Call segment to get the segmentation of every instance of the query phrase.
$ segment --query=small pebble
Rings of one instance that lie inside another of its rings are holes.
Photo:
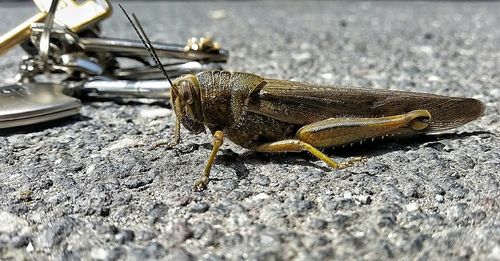
[[[270,196],[268,194],[264,193],[260,193],[256,195],[252,198],[253,201],[257,201],[266,200],[270,198]]]
[[[463,203],[459,203],[455,205],[450,207],[447,212],[447,216],[453,221],[457,222],[457,221],[466,219],[467,217],[465,213],[465,212],[467,208],[467,204]]]
[[[176,206],[187,206],[191,201],[191,197],[188,195],[180,195],[175,198],[174,197],[173,204]]]
[[[500,246],[498,245],[493,248],[488,256],[488,259],[493,260],[500,260]]]
[[[420,208],[419,204],[414,202],[414,203],[407,204],[406,207],[407,211],[412,212],[419,210]]]
[[[169,254],[166,259],[166,260],[171,261],[192,261],[196,260],[194,256],[192,254],[185,250],[181,248],[178,248],[171,250]]]
[[[232,179],[227,179],[222,182],[222,186],[225,190],[230,191],[236,189],[238,185],[236,181]]]
[[[428,77],[428,81],[431,82],[438,82],[442,80],[438,77],[439,76],[434,75],[432,75]]]
[[[296,60],[296,62],[302,62],[308,60],[312,58],[312,54],[308,52],[304,52],[300,53],[293,52],[291,53],[292,59]]]
[[[368,195],[359,195],[357,198],[357,199],[361,204],[366,205],[370,204],[372,200],[370,196]]]
[[[209,205],[207,203],[203,202],[197,202],[199,203],[195,203],[190,207],[191,212],[198,213],[203,213],[207,211],[209,209]]]
[[[215,20],[218,20],[223,19],[227,17],[227,13],[226,10],[222,9],[217,9],[219,10],[214,10],[210,12],[210,17]]]
[[[119,243],[123,244],[127,242],[133,241],[135,237],[135,236],[134,232],[130,230],[122,230],[122,231],[115,235],[115,240]]]
[[[29,254],[30,253],[34,251],[34,248],[31,242],[30,241],[26,248],[26,250]]]
[[[309,224],[309,227],[315,229],[324,229],[326,228],[328,224],[327,221],[323,220],[324,219],[320,219],[314,218],[316,219],[312,219]]]
[[[5,211],[1,211],[3,212],[0,212],[0,233],[6,233],[6,234],[15,232],[20,230],[28,225],[27,221],[17,216]]]
[[[324,73],[320,75],[320,77],[326,80],[332,80],[334,77],[335,76],[331,73]]]
[[[18,248],[22,247],[27,246],[29,242],[27,237],[21,236],[14,236],[11,240],[11,244],[13,247]]]
[[[157,258],[164,256],[166,254],[166,250],[162,244],[155,242],[150,242],[146,247],[145,249],[150,256]]]
[[[174,224],[172,228],[172,232],[170,238],[171,241],[176,243],[179,244],[185,241],[193,236],[193,232],[189,226],[185,221],[179,221]]]
[[[342,214],[335,214],[332,218],[331,223],[336,226],[334,227],[340,228],[344,228],[348,226],[349,218],[350,217]]]
[[[104,147],[104,151],[118,150],[118,149],[134,147],[138,146],[142,144],[138,139],[127,138],[123,138],[123,139],[116,141],[112,143],[105,148]]]
[[[264,186],[268,186],[270,182],[269,178],[267,176],[263,175],[256,175],[255,179],[254,177],[254,182],[259,185]]]
[[[108,257],[108,251],[102,248],[95,248],[91,250],[90,255],[91,258],[97,260],[106,260]]]
[[[172,113],[171,110],[164,108],[157,108],[155,109],[144,109],[140,111],[139,115],[140,117],[145,119],[152,120],[160,118],[165,118],[171,114]]]

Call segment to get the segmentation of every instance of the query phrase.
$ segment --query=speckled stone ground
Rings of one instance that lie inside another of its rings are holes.
[[[486,105],[485,117],[444,135],[358,146],[348,150],[326,152],[336,159],[362,155],[369,157],[367,162],[342,171],[331,170],[308,154],[266,155],[249,152],[227,142],[218,158],[208,190],[198,193],[191,192],[191,185],[201,171],[210,149],[210,137],[206,134],[195,136],[183,131],[183,142],[174,150],[144,146],[171,136],[174,119],[172,112],[160,103],[148,104],[125,102],[86,102],[79,117],[31,128],[25,128],[0,134],[0,259],[84,259],[113,260],[117,259],[224,260],[336,259],[371,260],[395,259],[408,260],[500,260],[500,216],[499,211],[500,151],[499,132],[500,3],[438,2],[324,2],[251,2],[125,3],[126,8],[137,13],[153,39],[182,43],[190,36],[212,35],[232,52],[226,69],[247,71],[271,77],[325,83],[417,91],[481,99]],[[5,31],[33,13],[32,8],[2,2],[0,32]],[[114,16],[103,24],[107,36],[135,37],[122,14],[116,11]],[[1,82],[11,81],[22,52],[17,49],[0,58]]]

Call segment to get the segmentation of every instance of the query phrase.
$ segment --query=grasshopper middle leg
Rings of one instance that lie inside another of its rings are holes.
[[[320,151],[312,145],[302,141],[298,140],[291,139],[289,140],[283,140],[269,143],[261,144],[254,149],[259,152],[265,152],[269,153],[278,152],[296,152],[307,151],[309,152],[327,164],[331,167],[337,169],[342,169],[351,165],[355,162],[361,160],[361,158],[356,158],[352,160],[345,162],[339,163],[333,160]]]

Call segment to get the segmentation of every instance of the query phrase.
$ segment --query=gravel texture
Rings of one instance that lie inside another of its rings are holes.
[[[485,117],[446,134],[409,140],[380,142],[327,153],[338,160],[354,156],[368,156],[368,161],[345,170],[332,170],[306,153],[270,155],[249,152],[229,142],[225,143],[212,173],[213,178],[206,192],[191,192],[191,187],[201,171],[211,148],[209,134],[192,135],[183,130],[181,143],[174,151],[163,148],[151,149],[149,145],[171,136],[174,119],[173,111],[159,103],[104,101],[86,102],[79,117],[30,128],[17,129],[0,135],[0,259],[81,259],[114,260],[120,259],[215,260],[347,259],[458,260],[500,260],[499,172],[500,168],[500,87],[500,30],[500,3],[490,2],[324,2],[222,2],[152,3],[126,2],[124,7],[137,13],[152,39],[182,43],[190,36],[213,35],[232,55],[226,69],[251,72],[270,77],[325,83],[428,92],[447,95],[472,97],[482,100],[486,106]],[[0,31],[5,31],[35,11],[26,5],[2,3]],[[107,36],[136,37],[123,16],[115,7],[115,15],[103,24]],[[11,82],[23,51],[17,49],[0,58],[1,82]]]

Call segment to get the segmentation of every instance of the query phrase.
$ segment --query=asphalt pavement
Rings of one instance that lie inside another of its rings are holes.
[[[122,260],[157,259],[180,260],[327,260],[500,260],[500,138],[500,73],[500,2],[398,2],[328,2],[205,2],[123,2],[126,8],[136,13],[152,40],[183,43],[191,36],[211,36],[230,51],[230,60],[224,67],[229,70],[250,72],[272,78],[291,79],[316,83],[423,92],[480,99],[486,105],[485,115],[478,120],[444,134],[405,140],[375,142],[338,150],[326,150],[326,154],[339,161],[356,156],[366,156],[368,161],[344,170],[333,170],[307,153],[267,155],[248,151],[228,142],[224,144],[212,172],[213,178],[205,192],[192,192],[191,187],[200,174],[210,152],[212,138],[207,134],[193,135],[183,129],[181,144],[172,150],[161,147],[152,149],[150,145],[172,136],[175,117],[166,102],[147,103],[131,101],[85,101],[80,116],[39,126],[19,129],[0,135],[0,260],[29,260]],[[1,33],[34,14],[34,8],[25,3],[0,3]],[[135,34],[116,7],[114,15],[102,24],[106,36],[135,38]],[[19,47],[0,58],[0,83],[12,82],[23,52]]]

